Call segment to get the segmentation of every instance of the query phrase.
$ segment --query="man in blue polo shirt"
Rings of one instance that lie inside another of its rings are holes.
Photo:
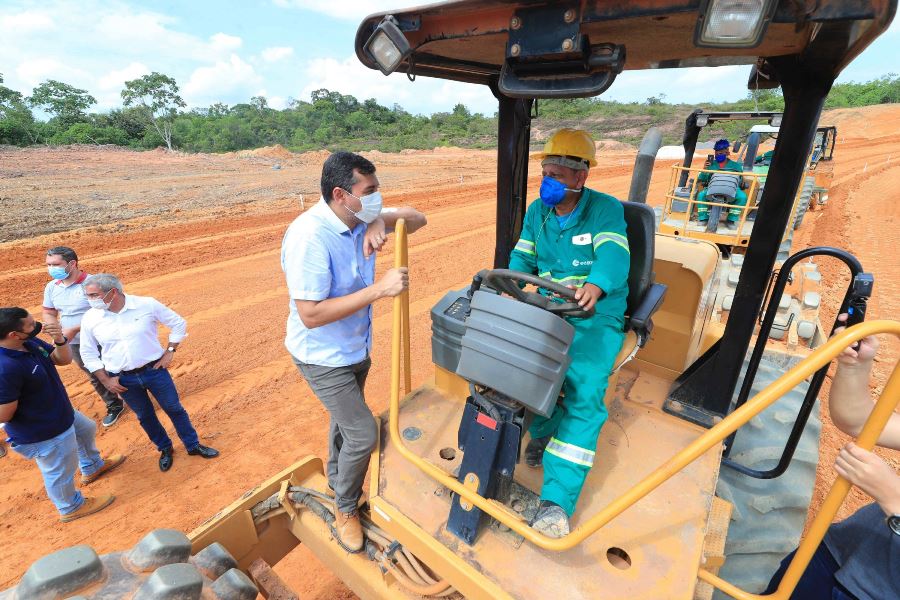
[[[413,232],[425,225],[426,219],[420,212],[408,207],[382,210],[382,201],[374,165],[362,156],[347,152],[336,152],[325,161],[320,184],[322,199],[290,225],[284,237],[281,257],[291,299],[285,344],[302,375],[330,414],[328,483],[335,493],[335,526],[341,542],[349,552],[362,550],[363,538],[357,508],[370,456],[377,443],[377,429],[373,415],[364,402],[364,385],[371,362],[369,356],[372,341],[371,306],[378,299],[396,296],[409,286],[407,269],[391,269],[379,280],[375,281],[375,251],[380,249],[399,218],[406,219],[408,231]]]
[[[33,319],[24,308],[0,308],[0,422],[4,423],[11,448],[26,458],[35,460],[42,474],[47,494],[61,515],[61,521],[67,522],[98,512],[113,502],[114,496],[85,497],[73,487],[76,464],[80,465],[82,485],[88,485],[126,460],[124,455],[112,455],[103,460],[95,444],[96,424],[73,407],[55,366],[69,364],[73,360],[71,350],[59,324],[54,322],[44,327]],[[36,338],[42,330],[54,340],[52,345]]]

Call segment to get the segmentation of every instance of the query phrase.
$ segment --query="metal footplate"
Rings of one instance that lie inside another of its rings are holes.
[[[181,532],[168,529],[158,529],[148,533],[132,550],[99,556],[91,547],[84,545],[69,547],[38,559],[28,569],[16,586],[0,593],[0,600],[48,600],[60,598],[94,599],[127,597],[136,600],[197,600],[211,598],[218,600],[254,600],[259,592],[251,579],[237,568],[237,562],[221,544],[213,543],[191,557],[191,541]]]

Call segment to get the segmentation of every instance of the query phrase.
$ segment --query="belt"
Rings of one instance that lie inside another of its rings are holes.
[[[159,361],[162,357],[160,357],[134,369],[120,371],[119,375],[125,374],[127,375],[136,374],[147,370],[151,368],[155,363]]]

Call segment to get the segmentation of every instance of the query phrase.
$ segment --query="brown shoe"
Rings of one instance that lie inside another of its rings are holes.
[[[335,505],[335,528],[340,542],[349,552],[354,553],[361,551],[364,545],[362,527],[358,512],[348,513],[341,513]]]
[[[105,495],[96,497],[85,497],[83,505],[73,512],[61,516],[61,522],[69,522],[98,512],[109,506],[114,500],[116,496],[110,495]]]
[[[126,456],[121,454],[115,454],[103,459],[105,464],[97,471],[88,476],[82,476],[81,481],[82,485],[90,484],[120,465],[125,461]]]

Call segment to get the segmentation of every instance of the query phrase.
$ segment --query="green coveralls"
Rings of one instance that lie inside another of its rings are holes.
[[[566,318],[576,329],[569,353],[572,361],[565,377],[563,388],[565,397],[549,418],[536,416],[530,428],[531,438],[552,437],[543,457],[544,479],[540,498],[557,503],[572,516],[586,477],[593,463],[599,433],[608,416],[604,401],[609,376],[624,339],[624,316],[628,291],[627,281],[630,259],[622,204],[612,196],[584,188],[573,219],[561,228],[554,210],[538,200],[532,202],[526,213],[520,239],[511,254],[509,269],[538,275],[562,284],[580,287],[586,282],[596,285],[606,293],[595,305],[596,315],[587,319]]]
[[[741,213],[740,207],[746,206],[748,199],[746,194],[742,189],[738,188],[733,206],[728,212],[727,221],[736,222],[740,219]],[[743,173],[743,165],[730,159],[721,168],[718,163],[714,161],[706,168],[715,171],[723,171]],[[701,203],[698,207],[698,221],[708,221],[709,206]],[[704,172],[699,174],[698,182],[707,186],[713,173]],[[708,190],[704,189],[697,194],[697,201],[704,202]],[[743,183],[742,177],[740,182]]]

